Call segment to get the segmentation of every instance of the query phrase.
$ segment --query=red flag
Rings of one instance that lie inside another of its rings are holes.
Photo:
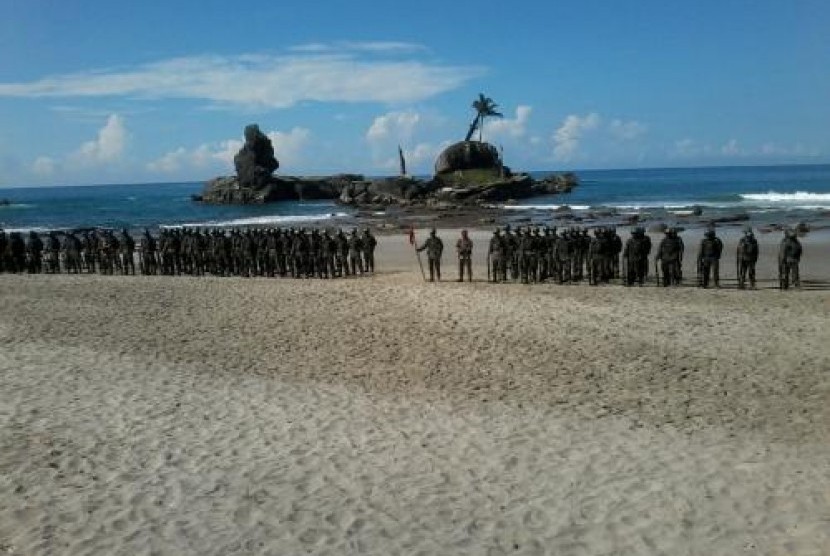
[[[408,234],[409,238],[409,243],[414,246],[416,242],[415,237],[415,232],[414,227],[411,226]]]

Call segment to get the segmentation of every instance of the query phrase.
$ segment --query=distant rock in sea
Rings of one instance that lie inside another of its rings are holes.
[[[272,176],[273,172],[279,167],[270,139],[260,131],[256,123],[245,127],[245,144],[234,158],[237,175],[218,177],[208,181],[202,194],[193,196],[194,201],[212,204],[259,204],[295,200],[335,200],[342,204],[358,207],[379,207],[391,205],[432,207],[449,203],[468,205],[495,203],[534,196],[568,192],[578,183],[578,178],[570,173],[535,180],[528,174],[514,174],[503,164],[496,148],[488,143],[476,141],[463,141],[450,146],[439,155],[435,163],[436,175],[428,181],[405,176],[371,179],[355,174],[343,174],[319,177]]]

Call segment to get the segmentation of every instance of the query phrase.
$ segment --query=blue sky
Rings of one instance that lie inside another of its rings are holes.
[[[413,171],[428,174],[441,147],[463,138],[473,114],[470,104],[481,91],[498,103],[506,118],[485,122],[484,139],[503,146],[506,163],[519,170],[611,168],[830,162],[830,3],[823,1],[730,0],[685,2],[647,1],[517,2],[460,1],[378,2],[253,1],[232,3],[201,0],[122,2],[91,0],[4,0],[0,8],[0,186],[193,181],[232,172],[232,157],[241,144],[243,126],[254,121],[272,137],[283,174],[321,174],[338,172],[395,173],[398,143],[403,146]]]

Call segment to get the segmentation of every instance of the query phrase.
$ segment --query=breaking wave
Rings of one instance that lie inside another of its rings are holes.
[[[788,204],[797,203],[810,203],[814,205],[830,205],[830,193],[819,193],[803,191],[799,191],[791,193],[782,193],[773,191],[769,191],[765,193],[759,193],[739,194],[742,200],[747,201],[773,203],[784,203]]]
[[[314,222],[349,217],[348,213],[339,212],[337,213],[331,213],[300,215],[274,215],[242,218],[219,221],[212,221],[185,223],[172,225],[162,225],[161,228],[169,229],[186,228],[210,228],[248,226],[262,226],[279,225],[287,223],[308,222]]]

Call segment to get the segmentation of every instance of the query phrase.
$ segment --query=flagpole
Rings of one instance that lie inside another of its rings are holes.
[[[427,281],[421,258],[420,257],[420,253],[417,249],[415,237],[415,232],[414,227],[410,227],[409,236],[409,241],[415,250],[415,253],[418,261],[421,274],[425,283]]]

